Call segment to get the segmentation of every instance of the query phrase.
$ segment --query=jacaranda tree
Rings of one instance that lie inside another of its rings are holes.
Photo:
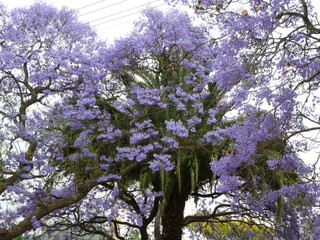
[[[146,10],[130,35],[107,46],[99,40],[89,26],[78,21],[74,12],[67,9],[58,10],[44,4],[36,4],[28,8],[8,11],[1,5],[0,60],[0,112],[1,116],[0,197],[1,208],[0,239],[13,239],[20,236],[31,239],[40,239],[51,234],[52,239],[83,239],[99,236],[103,239],[133,239],[180,240],[184,234],[205,239],[286,239],[320,238],[320,221],[317,208],[319,191],[317,171],[314,166],[305,164],[299,153],[318,141],[311,136],[303,139],[303,134],[318,130],[317,95],[320,69],[318,52],[320,31],[309,3],[303,0],[296,1],[278,0],[244,1],[239,11],[239,1],[167,1],[177,4],[190,4],[201,19],[203,24],[195,24],[187,14],[173,9],[165,13],[152,9]],[[190,203],[195,204],[195,211],[189,215],[185,210]]]

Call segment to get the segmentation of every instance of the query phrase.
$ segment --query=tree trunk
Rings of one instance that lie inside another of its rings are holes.
[[[162,218],[162,240],[181,240],[184,215],[185,201],[186,203],[187,197],[185,196],[180,194],[179,191],[173,191],[171,194],[163,211]]]
[[[146,227],[143,227],[139,229],[140,231],[141,240],[148,240],[148,238],[149,240],[147,231]]]
[[[154,234],[155,240],[162,240],[161,231],[161,209],[159,208],[156,215],[155,219],[154,228]]]

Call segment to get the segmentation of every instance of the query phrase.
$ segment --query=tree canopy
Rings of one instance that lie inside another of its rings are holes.
[[[105,239],[179,240],[188,235],[208,239],[316,239],[320,238],[319,197],[319,177],[315,159],[308,164],[301,153],[318,148],[319,116],[318,106],[319,102],[320,59],[319,55],[320,25],[309,1],[305,0],[189,0],[166,1],[172,5],[184,4],[193,8],[194,16],[171,7],[167,12],[147,8],[129,36],[118,39],[110,46],[100,40],[90,26],[79,21],[76,12],[65,8],[57,9],[49,5],[37,3],[29,7],[9,10],[0,5],[0,119],[0,239],[42,239],[51,234],[52,239],[99,237]],[[196,212],[190,213],[185,210],[192,201]]]

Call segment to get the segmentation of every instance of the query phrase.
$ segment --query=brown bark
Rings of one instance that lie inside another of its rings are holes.
[[[147,229],[145,228],[140,228],[139,230],[140,232],[141,240],[148,240],[149,239]]]
[[[32,229],[33,228],[31,220],[32,216],[35,216],[38,220],[54,211],[73,204],[76,203],[85,197],[87,193],[91,190],[94,185],[91,182],[83,191],[76,193],[72,194],[68,196],[57,200],[53,202],[48,202],[43,205],[39,207],[31,214],[21,222],[14,226],[9,229],[0,229],[0,239],[3,240],[10,240],[14,238],[19,236],[25,232]]]
[[[78,202],[87,196],[88,192],[92,190],[96,186],[99,184],[103,184],[97,182],[98,175],[93,177],[93,179],[84,185],[80,186],[79,187],[78,191],[70,195],[56,200],[52,202],[48,201],[49,202],[43,201],[44,202],[39,201],[38,204],[39,206],[31,213],[24,220],[8,229],[0,229],[0,240],[11,240],[32,229],[33,229],[32,222],[31,220],[34,215],[38,220],[47,215],[55,211],[69,206]],[[143,164],[139,162],[137,162],[130,165],[122,171],[119,175],[123,176],[129,173]]]
[[[187,197],[183,195],[182,195],[177,191],[173,191],[173,192],[169,198],[163,212],[162,217],[162,240],[181,240],[184,216],[184,212],[185,204]]]

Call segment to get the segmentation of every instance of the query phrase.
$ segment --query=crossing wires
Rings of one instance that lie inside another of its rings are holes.
[[[127,32],[132,28],[132,24],[142,10],[151,7],[158,7],[166,5],[163,0],[141,0],[137,1],[129,0],[101,0],[91,3],[77,9],[79,13],[78,17],[83,21],[88,22],[91,26],[95,28],[99,35],[104,38],[109,38],[107,39],[118,37],[123,34]],[[111,31],[106,31],[106,30],[114,29]],[[113,30],[118,27],[116,31]]]
[[[77,9],[78,11],[85,8],[90,7],[92,6],[100,3],[105,1],[107,0],[100,0],[100,1],[87,5],[84,6]]]
[[[79,16],[79,17],[93,13],[98,11],[102,11],[101,10],[109,8],[122,3],[127,1],[129,0],[122,0],[122,1],[114,3],[114,4],[109,5],[102,7],[99,8],[85,13],[80,15]],[[87,5],[88,7],[93,5],[95,4],[90,4],[92,5]],[[98,3],[102,2],[100,1],[98,2],[96,3]],[[83,6],[82,10],[84,8]],[[104,1],[106,0],[102,0]]]

